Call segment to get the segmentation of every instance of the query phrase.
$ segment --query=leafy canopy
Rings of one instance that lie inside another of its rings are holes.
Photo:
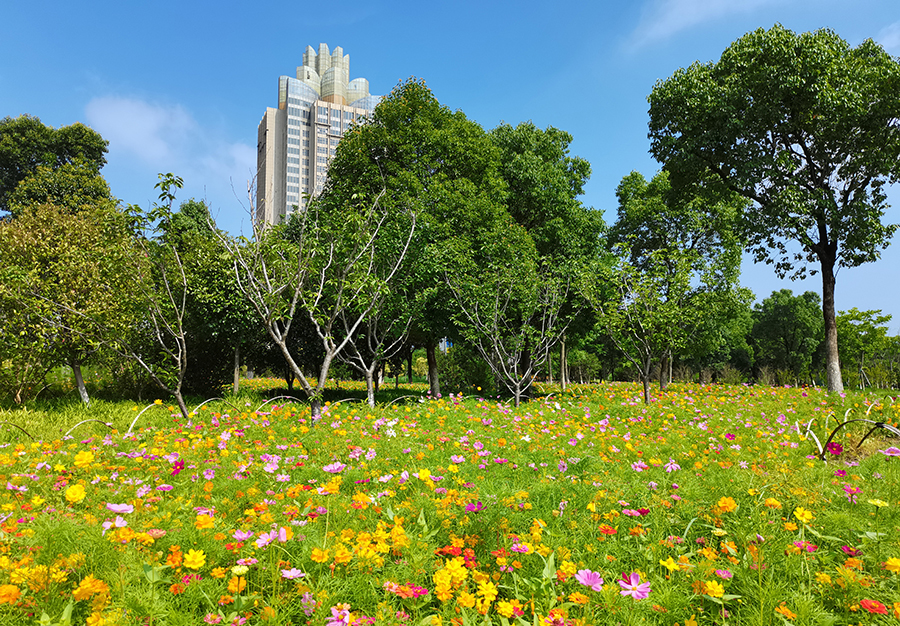
[[[757,259],[773,263],[779,276],[803,274],[809,259],[849,267],[876,260],[897,227],[881,223],[887,205],[883,185],[900,179],[900,63],[869,39],[853,49],[830,29],[797,35],[777,24],[773,29],[752,31],[732,44],[717,63],[697,63],[656,84],[649,98],[651,153],[666,166],[677,186],[703,178],[708,171],[716,174],[722,184],[754,202],[742,214],[749,247]],[[801,251],[789,249],[788,242],[800,243]]]

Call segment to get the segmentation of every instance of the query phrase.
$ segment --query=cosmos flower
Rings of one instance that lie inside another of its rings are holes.
[[[586,569],[578,571],[575,576],[576,581],[585,586],[590,588],[595,591],[602,591],[602,587],[604,582],[603,578],[600,577],[599,573]]]
[[[632,572],[630,575],[622,574],[622,579],[617,581],[622,590],[619,592],[623,596],[630,596],[635,600],[641,600],[647,598],[651,591],[651,586],[649,582],[641,583],[640,577],[637,572]]]

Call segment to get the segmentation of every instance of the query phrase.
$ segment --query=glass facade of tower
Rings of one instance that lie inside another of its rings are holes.
[[[345,56],[339,46],[331,54],[323,43],[317,54],[310,46],[304,55],[304,65],[297,68],[297,78],[280,76],[278,108],[268,108],[259,126],[257,197],[257,220],[261,223],[280,223],[292,211],[304,209],[309,199],[322,192],[327,176],[327,167],[336,150],[339,140],[351,125],[370,115],[381,98],[368,94],[368,82],[364,79],[347,80],[349,72],[349,55]],[[355,98],[347,104],[347,98]]]

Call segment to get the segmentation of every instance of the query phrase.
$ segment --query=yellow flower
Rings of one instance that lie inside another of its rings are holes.
[[[714,580],[706,581],[703,583],[704,587],[704,592],[709,596],[714,598],[718,598],[724,596],[724,587],[718,582]]]
[[[670,555],[666,560],[659,560],[660,565],[664,566],[667,570],[671,572],[676,571],[680,569],[679,565],[677,564]]]
[[[869,504],[873,505],[879,508],[888,506],[890,505],[886,502],[882,500],[878,499],[871,499],[867,500]]]
[[[74,465],[81,469],[88,467],[93,463],[95,459],[95,455],[90,451],[81,451],[76,454],[74,458]]]
[[[794,517],[802,523],[804,524],[808,524],[814,519],[814,515],[809,511],[801,507],[797,507],[794,512]]]
[[[764,505],[769,508],[776,509],[780,509],[782,506],[781,502],[774,498],[770,497],[764,501]]]
[[[884,564],[885,569],[891,572],[896,573],[900,572],[900,558],[894,557],[890,557]]]
[[[184,567],[195,570],[198,570],[203,567],[206,561],[206,556],[203,550],[198,550],[190,549],[184,557],[183,562]]]
[[[321,563],[326,563],[329,559],[329,550],[325,549],[314,548],[312,551],[311,558],[314,562]]]
[[[476,598],[474,594],[467,592],[463,591],[458,595],[457,600],[460,606],[470,609],[474,607]]]
[[[86,494],[84,487],[80,484],[76,484],[68,488],[65,493],[65,497],[67,501],[73,504],[79,503],[85,498]]]
[[[827,573],[821,572],[815,573],[816,581],[822,584],[830,584],[832,581],[831,577]]]
[[[214,520],[211,516],[207,515],[197,515],[195,521],[195,528],[199,530],[214,528]]]
[[[336,563],[341,564],[346,564],[352,560],[352,553],[343,546],[338,546],[335,550],[334,559]]]
[[[486,582],[480,583],[478,587],[478,595],[480,595],[488,602],[492,602],[497,596],[498,590],[496,586],[493,582],[487,581]]]

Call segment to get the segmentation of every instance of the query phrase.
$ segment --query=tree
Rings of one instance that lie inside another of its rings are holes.
[[[453,293],[457,311],[454,318],[466,339],[473,344],[489,365],[500,383],[506,386],[513,395],[515,406],[529,396],[535,373],[547,354],[548,348],[556,343],[567,327],[573,314],[564,308],[572,285],[569,273],[555,271],[550,264],[541,264],[532,240],[525,228],[510,221],[495,230],[486,232],[471,246],[467,242],[455,249],[455,254],[446,258],[446,279]]]
[[[537,253],[541,259],[558,261],[589,258],[595,254],[599,234],[603,226],[601,214],[584,207],[578,198],[591,174],[590,165],[585,159],[569,155],[569,146],[574,138],[570,134],[552,127],[542,130],[529,121],[515,126],[501,124],[489,133],[490,140],[500,149],[500,174],[507,185],[506,208],[515,222],[525,228],[533,240]]]
[[[94,205],[82,205],[73,216],[70,207],[46,204],[24,208],[15,219],[0,223],[0,265],[3,269],[0,291],[6,292],[4,299],[13,299],[32,322],[22,327],[20,338],[25,341],[36,332],[51,351],[43,354],[46,365],[65,364],[71,367],[79,395],[86,405],[90,401],[81,370],[82,364],[101,349],[104,340],[91,332],[98,322],[110,332],[106,338],[126,336],[138,318],[133,286],[132,261],[136,253],[124,215],[108,201]]]
[[[249,303],[238,288],[229,254],[220,244],[220,238],[227,236],[216,228],[205,202],[191,199],[181,203],[178,211],[165,213],[159,223],[159,243],[176,248],[184,267],[187,283],[186,305],[184,321],[192,362],[185,376],[185,387],[196,393],[216,393],[230,377],[235,394],[239,386],[241,359],[262,351],[267,335],[253,319],[254,313]]]
[[[79,123],[55,129],[42,124],[37,117],[23,115],[15,118],[7,117],[0,120],[0,211],[9,211],[9,197],[21,182],[28,178],[41,166],[55,170],[79,160],[96,175],[105,164],[108,142],[93,130]]]
[[[795,380],[810,374],[812,369],[815,356],[822,342],[822,319],[818,312],[820,305],[820,298],[815,292],[809,291],[795,297],[791,290],[783,289],[774,292],[754,308],[754,324],[751,334],[757,364],[772,367],[790,373]]]
[[[604,226],[601,213],[585,207],[579,198],[590,175],[590,165],[586,160],[569,154],[569,147],[573,139],[569,133],[552,127],[541,130],[530,121],[516,125],[501,124],[489,133],[489,137],[500,152],[499,172],[507,186],[505,205],[512,219],[526,230],[532,240],[543,271],[574,275],[580,273],[580,267],[593,261]],[[561,303],[559,313],[567,319],[566,330],[578,338],[585,335],[590,327],[589,315],[577,290],[568,291],[566,302]],[[566,337],[564,332],[546,346],[543,354],[533,356],[539,361],[547,361],[547,374],[551,373],[551,352],[557,340],[560,344],[560,359],[559,378],[564,390],[567,382]],[[573,315],[581,309],[583,315]]]
[[[397,274],[402,283],[394,287],[408,299],[410,309],[417,312],[410,329],[411,342],[426,348],[432,396],[440,394],[436,355],[438,341],[456,334],[452,321],[453,299],[445,280],[444,258],[450,241],[460,242],[476,232],[492,228],[505,218],[505,184],[499,174],[499,152],[482,128],[459,111],[454,112],[439,103],[423,81],[412,79],[399,85],[378,104],[371,119],[353,128],[342,138],[329,169],[329,177],[321,201],[323,209],[344,206],[356,196],[371,198],[381,194],[379,203],[387,212],[413,212],[417,217],[416,233],[403,269]]]
[[[673,300],[684,314],[672,319],[673,327],[669,334],[674,344],[660,355],[660,388],[665,388],[674,358],[688,355],[675,349],[676,342],[695,359],[719,351],[725,336],[720,330],[740,301],[737,285],[739,273],[741,245],[734,231],[735,216],[747,203],[734,193],[712,194],[700,184],[679,194],[673,193],[667,172],[660,172],[649,182],[637,171],[624,177],[617,189],[619,204],[616,221],[608,233],[609,243],[620,247],[627,256],[627,267],[654,277],[662,302]]]
[[[892,315],[882,315],[880,310],[859,311],[855,306],[848,311],[839,312],[836,321],[839,340],[841,348],[841,363],[843,368],[852,375],[858,375],[860,388],[864,388],[866,376],[865,369],[867,362],[872,360],[880,354],[890,351],[890,341],[887,333],[889,329],[885,325],[892,320]]]
[[[828,390],[842,391],[834,302],[835,270],[877,260],[897,227],[881,223],[887,206],[883,186],[900,179],[900,63],[870,39],[853,49],[829,29],[798,35],[778,25],[748,33],[727,48],[718,62],[693,65],[656,84],[649,98],[651,152],[671,174],[674,186],[701,180],[711,173],[726,187],[753,202],[742,214],[743,229],[755,258],[774,264],[777,275],[802,275],[813,262],[822,277],[822,298]]]
[[[370,200],[359,199],[339,209],[334,205],[323,211],[315,202],[283,225],[255,229],[254,239],[234,242],[222,236],[221,240],[230,252],[239,289],[249,301],[273,342],[277,345],[310,401],[312,419],[317,420],[321,414],[322,397],[332,362],[358,334],[361,326],[389,290],[389,284],[402,265],[414,231],[415,219],[407,213],[409,227],[404,240],[386,236],[385,222],[403,217],[379,205],[383,192]],[[290,348],[291,329],[302,315],[308,318],[321,342],[323,352],[315,387],[307,377]]]
[[[581,278],[581,290],[598,316],[598,320],[616,346],[636,369],[643,385],[643,398],[645,403],[650,403],[650,380],[652,363],[659,361],[667,351],[680,349],[686,341],[678,322],[685,314],[690,287],[689,263],[684,256],[672,255],[666,259],[670,266],[652,257],[662,257],[662,251],[651,252],[651,263],[645,268],[639,268],[630,262],[626,249],[619,247],[614,250],[618,255],[598,263],[594,270]],[[689,315],[698,314],[693,310]]]

